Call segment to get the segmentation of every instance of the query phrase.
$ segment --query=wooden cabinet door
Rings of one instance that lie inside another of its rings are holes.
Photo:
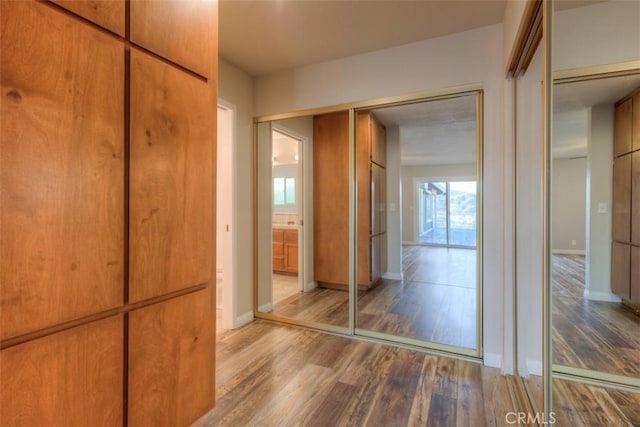
[[[632,150],[640,150],[640,92],[633,96],[632,128]]]
[[[612,247],[611,285],[612,292],[625,300],[630,300],[630,283],[631,253],[630,246],[626,244],[615,242],[613,242]]]
[[[2,369],[2,389],[0,393],[0,426],[121,426],[123,418],[123,365],[124,345],[123,316],[116,316],[83,325],[61,332],[4,349],[0,351],[0,365]]]
[[[128,374],[129,387],[128,404],[128,426],[188,426],[214,406],[215,339],[214,314],[214,297],[211,286],[202,290],[139,309],[129,314],[129,351]]]
[[[284,230],[284,248],[285,270],[291,273],[298,273],[298,234],[297,230]]]
[[[620,156],[630,152],[632,148],[632,137],[633,131],[632,127],[633,115],[633,99],[630,98],[615,107],[614,144],[614,156]]]
[[[57,4],[96,24],[105,28],[123,37],[125,36],[125,0],[50,0]]]
[[[1,5],[1,79],[0,192],[0,337],[4,339],[116,307],[123,303],[124,229],[124,47],[114,39],[38,2],[2,1]]]
[[[386,131],[384,126],[371,114],[371,139],[372,137],[371,146],[371,160],[381,166],[386,166]]]
[[[631,249],[630,263],[631,265],[629,292],[630,294],[629,298],[636,311],[640,311],[640,247],[632,246]]]
[[[348,254],[349,222],[349,168],[348,164],[349,154],[349,114],[345,111],[314,117],[313,164],[314,240],[314,272],[316,281],[344,285],[348,284],[349,273]]]
[[[273,229],[272,232],[272,267],[273,271],[285,271],[285,262],[284,239],[284,230],[278,229]]]
[[[160,1],[136,0],[130,2],[130,31],[131,41],[165,58],[199,74],[206,77],[214,76],[217,52],[217,2],[209,0],[166,0]]]
[[[626,155],[614,159],[613,172],[613,205],[612,220],[613,240],[625,242],[630,242],[630,221],[631,217],[630,213],[631,207],[631,155]]]
[[[134,302],[204,283],[211,283],[215,263],[212,254],[215,243],[215,140],[216,100],[207,95],[211,90],[207,84],[158,60],[133,50],[131,54],[130,211],[130,301]]]
[[[636,151],[631,155],[632,159],[631,172],[631,217],[630,221],[631,225],[631,241],[636,244],[640,244],[640,151]]]

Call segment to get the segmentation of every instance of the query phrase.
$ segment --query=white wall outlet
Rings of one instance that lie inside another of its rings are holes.
[[[608,211],[607,203],[601,202],[599,203],[598,204],[598,213],[602,214],[606,214]]]

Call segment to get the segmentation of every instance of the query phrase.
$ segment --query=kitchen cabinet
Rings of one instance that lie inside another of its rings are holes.
[[[298,231],[295,229],[280,229],[274,228],[272,231],[272,249],[273,259],[272,266],[273,272],[280,273],[298,274]]]
[[[615,107],[614,136],[613,195],[612,236],[612,261],[611,282],[612,292],[619,296],[624,304],[640,313],[640,272],[638,266],[640,259],[640,88],[617,103]]]
[[[315,280],[321,286],[346,290],[349,282],[348,247],[349,220],[348,216],[349,196],[349,116],[347,111],[314,116],[314,264]],[[386,245],[382,245],[383,238],[375,238],[386,234],[386,130],[371,112],[358,112],[356,128],[356,179],[358,188],[357,205],[357,281],[359,289],[368,289],[376,284],[386,269]]]

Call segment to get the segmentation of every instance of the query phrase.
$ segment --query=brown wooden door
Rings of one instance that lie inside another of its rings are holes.
[[[124,47],[110,37],[38,2],[1,2],[2,31],[1,48],[2,131],[0,137],[0,207],[2,219],[0,223],[0,338],[4,339],[116,307],[123,302],[124,240]]]
[[[138,301],[192,286],[211,282],[213,269],[212,249],[215,245],[214,227],[215,157],[215,99],[206,95],[211,92],[207,84],[160,61],[134,51],[131,58],[130,241],[130,301]]]
[[[632,150],[640,150],[640,92],[635,94],[633,98],[632,126]]]
[[[371,139],[372,137],[371,145],[371,160],[381,166],[386,166],[386,132],[385,127],[371,114]]]
[[[640,244],[640,151],[636,151],[631,155],[632,159],[631,172],[631,217],[630,221],[631,225],[631,241],[636,244]]]
[[[630,154],[615,158],[613,168],[613,205],[612,220],[613,240],[625,242],[630,242],[631,194],[631,158]]]
[[[614,143],[614,156],[620,156],[630,152],[632,148],[632,135],[633,131],[632,127],[633,115],[633,99],[630,98],[625,101],[617,105],[615,109]]]
[[[630,283],[631,253],[630,246],[627,244],[613,242],[612,247],[611,286],[613,294],[615,294],[626,300],[630,300]]]
[[[143,0],[130,1],[131,41],[161,56],[203,76],[210,77],[215,75],[216,52],[217,46],[217,2],[208,0],[194,0],[190,1],[172,0],[155,1]]]
[[[631,251],[630,262],[631,266],[629,290],[629,296],[631,303],[634,307],[636,311],[640,311],[640,247],[636,246],[632,246]]]
[[[53,2],[73,12],[86,19],[123,37],[125,36],[125,0],[51,0]]]

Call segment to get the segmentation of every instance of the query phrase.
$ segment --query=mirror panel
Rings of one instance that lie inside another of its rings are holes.
[[[553,90],[553,110],[551,152],[551,224],[550,257],[552,292],[552,359],[554,372],[640,386],[640,315],[640,275],[634,275],[634,266],[640,265],[640,258],[634,262],[640,239],[634,240],[632,229],[640,230],[640,222],[633,221],[633,159],[640,156],[640,95],[635,104],[633,95],[640,87],[639,63],[629,63],[640,60],[640,2],[617,1],[576,3],[556,1],[554,12],[553,64],[556,80]],[[638,146],[633,145],[633,132],[637,127]],[[640,173],[640,159],[636,169]],[[554,389],[554,400],[559,397]]]
[[[357,333],[423,345],[475,355],[478,345],[480,287],[478,271],[480,223],[479,172],[477,106],[478,95],[474,93],[442,99],[356,111],[357,225],[357,266],[358,288],[356,308]]]
[[[257,182],[257,239],[258,243],[257,312],[308,324],[327,325],[348,328],[349,321],[349,112],[343,111],[336,113],[287,119],[258,123],[256,130]]]

